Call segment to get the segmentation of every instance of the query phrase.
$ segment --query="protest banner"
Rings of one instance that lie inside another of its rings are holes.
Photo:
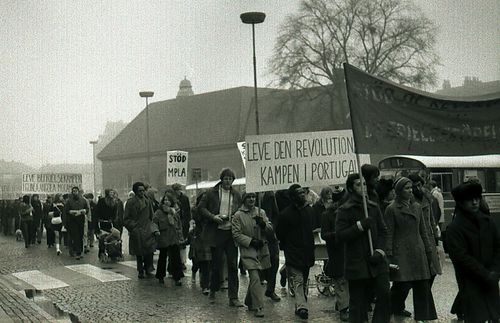
[[[457,156],[495,154],[500,153],[500,93],[480,99],[466,101],[450,100],[433,95],[410,90],[394,83],[368,74],[348,64],[344,64],[352,127],[357,149],[361,153]]]
[[[238,149],[240,153],[244,167],[245,169],[246,167],[246,142],[237,142]]]
[[[246,190],[252,192],[259,192],[271,190],[287,189],[290,185],[297,183],[303,186],[322,186],[344,184],[348,175],[358,171],[352,130],[329,131],[249,136],[246,137]],[[370,163],[369,156],[360,156],[362,163]]]
[[[28,173],[22,175],[22,194],[38,194],[42,195],[62,193],[62,194],[71,192],[72,187],[77,187],[82,188],[82,174],[72,173]]]
[[[188,152],[182,151],[167,151],[166,172],[166,185],[171,185],[177,183],[183,185],[187,185],[187,180],[188,158]]]

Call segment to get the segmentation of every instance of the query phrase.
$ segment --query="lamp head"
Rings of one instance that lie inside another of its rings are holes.
[[[265,13],[261,12],[247,12],[241,14],[240,17],[243,23],[248,24],[258,24],[264,22],[266,16]]]
[[[154,93],[153,91],[141,91],[143,92],[139,92],[140,97],[153,97]]]
[[[88,142],[93,145],[96,144],[97,144],[98,141],[96,140]]]

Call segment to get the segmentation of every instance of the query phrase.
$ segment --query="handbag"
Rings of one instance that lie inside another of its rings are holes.
[[[54,217],[51,219],[51,223],[54,225],[57,225],[62,223],[62,219],[59,215],[59,217]]]

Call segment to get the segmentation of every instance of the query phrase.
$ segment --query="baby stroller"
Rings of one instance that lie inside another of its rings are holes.
[[[319,293],[325,296],[333,296],[335,292],[333,280],[326,274],[326,271],[329,259],[326,247],[326,242],[320,238],[319,232],[315,232],[315,261],[323,261],[321,273],[315,275],[316,285],[317,289]]]
[[[98,238],[99,242],[99,247],[98,256],[100,261],[105,263],[113,261],[123,260],[122,245],[122,241],[120,237],[120,232],[109,223],[110,225],[108,230],[101,229],[101,233]]]

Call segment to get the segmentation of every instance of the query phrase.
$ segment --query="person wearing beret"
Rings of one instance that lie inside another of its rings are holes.
[[[392,313],[397,316],[410,317],[411,313],[405,309],[405,300],[411,288],[413,292],[414,320],[419,321],[436,320],[437,316],[434,302],[430,287],[430,279],[431,275],[429,263],[431,262],[432,254],[431,243],[428,238],[421,205],[413,197],[413,183],[408,177],[400,177],[394,183],[396,198],[386,209],[384,217],[388,231],[386,252],[391,264],[399,265],[399,270],[390,272],[393,283],[391,290],[391,299]]]
[[[362,189],[360,175],[356,173],[348,176],[346,183],[346,189],[348,193],[348,199],[337,209],[335,243],[343,243],[345,247],[344,276],[348,280],[349,298],[349,323],[360,323],[367,322],[370,303],[375,295],[376,300],[372,319],[372,323],[390,323],[389,268],[385,250],[385,242],[387,229],[378,205],[373,201],[366,199],[368,215],[364,211]]]
[[[267,237],[273,235],[273,228],[263,209],[256,207],[256,193],[243,193],[242,200],[243,204],[235,214],[232,220],[232,233],[234,240],[239,247],[241,256],[242,266],[248,271],[250,281],[245,299],[245,303],[250,311],[254,311],[255,317],[264,317],[263,308],[264,289],[260,280],[260,271],[267,269],[271,266],[270,254],[268,246]]]
[[[460,297],[455,300],[462,313],[465,322],[497,322],[500,318],[500,294],[499,290],[500,270],[500,234],[491,217],[484,214],[480,207],[482,196],[482,185],[476,182],[466,182],[452,189],[452,194],[456,204],[455,217],[446,229],[447,249],[455,270]]]

